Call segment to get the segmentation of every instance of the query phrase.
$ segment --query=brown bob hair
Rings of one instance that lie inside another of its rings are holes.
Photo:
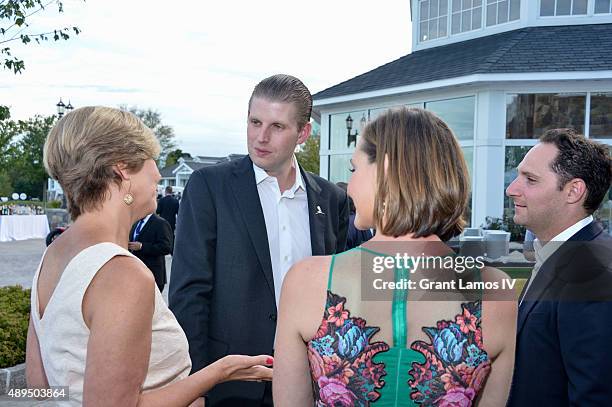
[[[109,196],[109,188],[112,182],[120,186],[123,179],[112,169],[116,164],[124,163],[129,171],[135,172],[140,170],[147,159],[156,158],[160,151],[160,145],[152,131],[139,119],[131,113],[113,108],[95,106],[79,108],[62,117],[54,126],[47,137],[44,147],[44,164],[48,174],[59,182],[67,199],[69,212],[73,220],[85,212],[98,209]]]
[[[376,228],[385,235],[397,237],[411,233],[416,237],[436,235],[444,241],[462,232],[465,225],[465,215],[470,195],[469,175],[462,151],[454,135],[446,123],[434,114],[423,109],[407,108],[400,108],[384,112],[365,127],[362,136],[361,149],[368,157],[370,163],[376,163],[377,173],[377,184],[373,215]]]

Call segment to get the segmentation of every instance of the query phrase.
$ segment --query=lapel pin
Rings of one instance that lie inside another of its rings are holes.
[[[324,213],[322,211],[320,206],[318,204],[316,208],[317,210],[315,214],[316,215],[324,215]]]

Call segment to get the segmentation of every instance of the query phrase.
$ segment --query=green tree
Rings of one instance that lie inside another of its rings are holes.
[[[25,193],[30,197],[44,198],[44,191],[48,176],[44,168],[43,161],[43,148],[46,137],[56,120],[55,116],[44,117],[38,115],[33,118],[23,121],[14,122],[8,127],[17,141],[14,143],[7,171],[10,177],[14,192]]]
[[[0,196],[7,197],[9,197],[13,191],[13,189],[9,174],[3,171],[0,171]]]
[[[142,120],[148,128],[149,128],[154,132],[161,146],[160,161],[165,161],[169,153],[177,148],[174,131],[172,127],[162,123],[161,113],[150,108],[145,109],[141,109],[135,106],[129,108],[123,105],[120,109],[131,112]]]
[[[11,70],[16,74],[22,72],[25,68],[25,62],[21,59],[13,55],[9,43],[20,42],[27,45],[33,42],[40,43],[51,39],[55,41],[68,40],[73,32],[76,36],[81,32],[77,26],[56,28],[49,31],[33,30],[30,24],[30,17],[36,14],[47,11],[50,5],[55,5],[60,13],[63,12],[63,2],[59,0],[52,0],[48,1],[38,0],[0,0],[0,59],[0,63],[4,69]]]
[[[184,152],[180,149],[176,149],[167,154],[166,159],[165,166],[170,166],[176,164],[180,158],[190,159],[193,157],[188,153]]]
[[[319,174],[320,161],[320,157],[319,153],[320,149],[320,137],[317,135],[311,135],[308,139],[304,144],[300,146],[300,150],[296,154],[298,162],[305,170],[315,174]]]

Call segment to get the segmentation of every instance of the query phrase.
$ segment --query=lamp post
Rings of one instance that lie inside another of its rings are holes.
[[[61,98],[60,97],[60,101],[56,104],[58,114],[58,118],[61,118],[64,114],[66,109],[66,105],[63,102]]]
[[[354,135],[351,130],[352,130],[353,120],[349,113],[346,119],[347,137],[347,147],[350,147],[351,143],[355,143],[354,144],[356,148],[356,141],[358,134],[358,130],[355,130],[355,131]],[[365,126],[367,120],[364,113],[360,121],[361,128],[362,130]]]

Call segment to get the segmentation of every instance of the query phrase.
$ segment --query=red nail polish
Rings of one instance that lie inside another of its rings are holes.
[[[269,356],[266,360],[266,365],[272,365],[274,361],[274,359],[270,357]]]

